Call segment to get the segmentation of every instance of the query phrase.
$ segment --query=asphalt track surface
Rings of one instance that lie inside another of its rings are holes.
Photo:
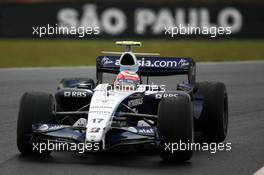
[[[190,162],[182,163],[167,164],[161,161],[158,155],[143,154],[139,154],[95,156],[94,155],[82,156],[67,152],[54,152],[51,157],[45,158],[26,158],[21,156],[16,147],[16,123],[20,96],[26,91],[40,91],[55,92],[59,80],[63,77],[90,77],[94,78],[95,72],[94,67],[70,68],[4,69],[0,69],[0,112],[1,117],[0,124],[0,132],[1,136],[0,143],[0,174],[6,175],[11,174],[36,175],[45,174],[97,174],[95,175],[108,174],[112,175],[119,174],[163,174],[224,174],[234,174],[245,175],[252,174],[264,166],[264,62],[240,62],[236,63],[201,63],[197,65],[197,81],[220,81],[225,83],[227,87],[229,96],[229,130],[226,142],[232,142],[232,151],[220,151],[214,154],[206,151],[196,151]],[[175,87],[175,77],[165,78],[170,88]],[[158,80],[164,82],[164,78]]]

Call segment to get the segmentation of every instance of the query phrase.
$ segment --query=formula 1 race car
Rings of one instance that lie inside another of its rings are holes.
[[[73,144],[86,144],[85,153],[95,153],[131,147],[136,148],[146,146],[157,151],[163,160],[170,161],[188,161],[193,155],[193,149],[177,149],[174,144],[191,144],[201,140],[208,143],[218,143],[224,141],[227,134],[228,122],[228,98],[225,84],[218,82],[196,82],[196,68],[194,60],[190,58],[161,57],[157,54],[151,53],[132,53],[132,47],[141,46],[141,42],[122,41],[115,43],[120,46],[125,46],[127,50],[123,52],[104,52],[105,56],[99,56],[96,61],[96,83],[90,78],[65,78],[61,80],[54,98],[52,94],[41,92],[26,92],[21,98],[17,127],[17,142],[18,150],[25,156],[31,155],[44,156],[50,154],[49,145],[43,148],[43,144],[62,144],[70,145],[74,148]],[[143,83],[142,78],[154,76],[182,75],[187,74],[188,82],[175,84],[175,89],[168,91],[165,85],[155,85],[148,83]],[[104,73],[118,74],[113,83],[104,83]],[[37,149],[38,145],[42,145],[42,150]]]

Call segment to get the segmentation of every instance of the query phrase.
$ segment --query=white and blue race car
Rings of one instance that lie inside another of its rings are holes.
[[[175,144],[191,144],[197,141],[212,142],[223,142],[227,134],[228,122],[228,98],[225,84],[218,82],[196,82],[196,69],[194,60],[189,58],[161,57],[157,54],[132,52],[132,46],[141,46],[141,42],[123,41],[116,44],[127,48],[125,52],[102,52],[107,55],[99,56],[96,61],[96,83],[90,78],[65,78],[61,80],[55,95],[43,92],[26,92],[22,97],[20,105],[17,128],[17,145],[20,152],[25,156],[47,156],[55,149],[54,144],[62,145],[72,152],[80,144],[85,144],[85,153],[106,152],[112,150],[121,150],[121,148],[137,148],[145,146],[158,151],[162,159],[168,161],[188,161],[193,155],[193,149],[178,149]],[[186,83],[175,84],[175,90],[166,91],[166,85],[155,85],[148,83],[142,83],[142,77],[158,76],[185,75],[189,78]],[[105,83],[103,79],[103,73],[120,74],[115,83]],[[46,144],[53,144],[52,149]]]

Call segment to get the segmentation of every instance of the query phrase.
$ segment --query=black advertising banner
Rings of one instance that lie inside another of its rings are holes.
[[[45,4],[5,4],[0,6],[0,38],[7,38],[83,38],[87,39],[92,38],[154,38],[160,39],[197,38],[264,38],[264,15],[263,11],[264,5],[253,4],[251,5],[233,5],[215,4],[209,5],[161,4],[127,3],[123,2],[117,3],[106,2],[102,3],[55,3]],[[82,34],[86,31],[86,35]]]

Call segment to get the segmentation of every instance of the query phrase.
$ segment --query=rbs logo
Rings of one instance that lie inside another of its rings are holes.
[[[83,98],[87,97],[87,96],[86,92],[76,91],[64,91],[64,97],[76,97],[80,98],[78,97],[82,98],[83,96]]]

